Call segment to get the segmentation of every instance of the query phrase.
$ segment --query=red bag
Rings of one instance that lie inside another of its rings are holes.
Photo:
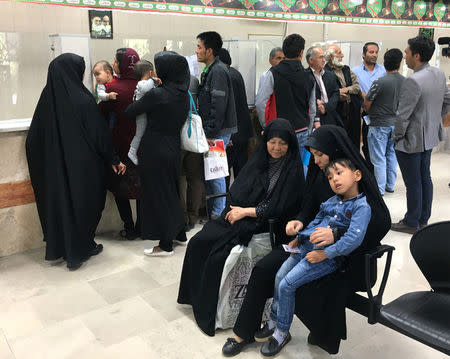
[[[266,105],[265,112],[265,123],[266,125],[276,118],[277,118],[276,103],[274,91],[269,98]]]

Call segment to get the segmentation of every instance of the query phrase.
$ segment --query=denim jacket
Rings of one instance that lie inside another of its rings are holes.
[[[325,253],[330,260],[339,256],[347,256],[361,244],[364,238],[371,215],[371,209],[366,199],[365,195],[362,193],[357,196],[347,200],[342,200],[342,196],[336,195],[321,204],[319,212],[313,221],[303,230],[299,232],[299,237],[307,241],[316,228],[320,227],[327,228],[347,228],[345,234],[340,237],[339,241],[325,248]],[[323,247],[318,247],[314,244],[314,249],[323,249]]]

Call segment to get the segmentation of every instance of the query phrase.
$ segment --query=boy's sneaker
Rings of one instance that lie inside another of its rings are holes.
[[[275,326],[273,329],[269,329],[269,326],[267,321],[264,326],[255,333],[254,337],[257,342],[266,342],[273,334],[275,330]]]
[[[128,153],[128,156],[135,165],[138,165],[138,159],[136,149],[135,149],[132,147],[130,147],[130,149]]]

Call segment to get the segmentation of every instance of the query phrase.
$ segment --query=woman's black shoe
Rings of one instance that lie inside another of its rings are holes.
[[[278,342],[273,336],[270,337],[268,341],[263,344],[260,351],[263,356],[268,357],[276,356],[291,339],[291,337],[290,333],[287,333],[287,335],[283,342],[280,345]]]
[[[139,233],[134,229],[124,229],[119,232],[120,237],[124,238],[128,240],[133,240],[139,237],[140,237],[141,234]]]
[[[275,328],[271,329],[269,329],[268,323],[265,323],[265,325],[255,333],[254,337],[257,342],[265,342],[273,335]]]
[[[74,271],[78,269],[82,266],[83,262],[81,261],[79,262],[67,262],[67,267],[70,271]]]
[[[101,244],[97,244],[95,248],[91,250],[90,254],[89,252],[89,257],[96,255],[97,255],[103,251],[103,245]]]
[[[222,349],[222,352],[224,356],[231,357],[236,355],[240,353],[245,346],[249,344],[249,342],[245,340],[240,343],[239,343],[233,338],[227,338],[227,340]]]
[[[316,346],[318,345],[318,341],[313,337],[312,333],[309,333],[308,338],[307,336],[307,340],[308,344]]]

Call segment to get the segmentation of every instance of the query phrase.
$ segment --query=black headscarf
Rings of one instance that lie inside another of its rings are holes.
[[[32,119],[26,142],[26,150],[29,170],[45,240],[47,242],[46,259],[56,259],[63,256],[69,261],[79,261],[94,247],[93,236],[105,202],[107,165],[115,162],[111,138],[107,125],[100,113],[93,96],[82,83],[85,66],[83,58],[74,54],[66,53],[55,58],[49,65],[47,83],[42,93]]]
[[[343,128],[333,125],[324,125],[315,130],[309,137],[306,142],[306,148],[313,148],[329,156],[331,160],[338,158],[348,158],[362,173],[362,178],[359,184],[359,190],[365,194],[368,202],[372,209],[371,219],[363,242],[356,252],[360,252],[377,246],[389,230],[391,224],[390,213],[382,197],[379,192],[377,183],[365,160],[355,148]],[[317,175],[320,170],[312,158],[309,169],[308,176]]]
[[[275,119],[269,123],[265,129],[262,142],[252,155],[230,188],[229,195],[227,199],[227,207],[223,214],[229,210],[228,205],[232,205],[244,207],[255,207],[266,199],[270,201],[262,219],[261,223],[267,223],[267,220],[275,217],[279,219],[279,228],[284,228],[285,223],[294,216],[300,206],[301,202],[304,185],[304,177],[298,147],[298,143],[293,129],[290,123],[284,119]],[[274,137],[281,137],[288,145],[288,149],[286,154],[283,158],[283,164],[276,184],[267,198],[270,178],[269,177],[269,166],[271,157],[267,150],[267,142]],[[244,236],[240,239],[246,242],[251,239]],[[238,222],[245,223],[245,219]],[[248,223],[255,223],[253,220]]]
[[[190,82],[190,73],[188,64],[186,58],[173,51],[163,51],[156,54],[154,58],[156,72],[158,77],[162,80],[162,86],[166,88],[170,91],[180,92],[184,94],[188,91]]]

